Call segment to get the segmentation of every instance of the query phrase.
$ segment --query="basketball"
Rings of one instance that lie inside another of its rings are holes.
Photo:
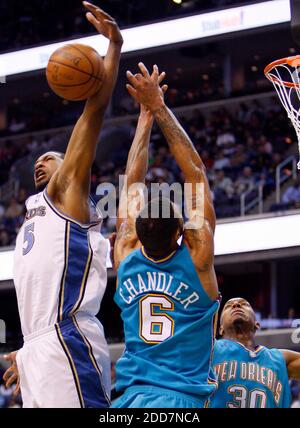
[[[102,83],[104,75],[104,69],[103,60],[96,50],[88,46],[79,44],[69,44],[57,49],[51,56],[46,71],[46,75],[48,83],[52,90],[61,98],[71,101],[79,101],[88,99],[98,91]]]

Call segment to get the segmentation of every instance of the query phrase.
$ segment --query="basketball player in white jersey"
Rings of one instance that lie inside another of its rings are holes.
[[[117,78],[121,48],[123,41],[119,28],[113,18],[94,5],[84,2],[88,20],[110,42],[104,62],[105,78],[99,92],[88,100],[71,136],[65,156],[55,152],[48,152],[36,160],[34,178],[38,193],[30,197],[26,202],[27,213],[17,238],[14,260],[14,277],[24,342],[24,347],[16,354],[24,407],[108,407],[110,403],[110,362],[109,353],[102,326],[96,317],[106,285],[106,264],[107,244],[100,233],[101,219],[89,203],[90,176],[103,118]]]

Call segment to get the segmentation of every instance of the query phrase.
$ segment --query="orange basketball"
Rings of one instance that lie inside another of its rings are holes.
[[[104,73],[103,58],[91,47],[79,44],[68,44],[56,50],[51,56],[46,70],[46,74],[49,85],[54,92],[59,96],[70,101],[76,101],[85,100],[95,94],[99,89],[103,81]]]

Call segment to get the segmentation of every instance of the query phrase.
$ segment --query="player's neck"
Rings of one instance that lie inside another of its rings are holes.
[[[169,256],[175,251],[178,249],[179,245],[176,243],[166,251],[163,251],[165,252],[159,254],[156,252],[151,251],[144,248],[144,250],[147,256],[157,260],[163,259]]]
[[[222,337],[225,339],[235,341],[240,343],[248,349],[253,350],[255,350],[256,346],[255,341],[255,337],[253,333],[251,332],[247,332],[239,331],[233,330],[235,331],[230,331],[226,333],[227,334]]]

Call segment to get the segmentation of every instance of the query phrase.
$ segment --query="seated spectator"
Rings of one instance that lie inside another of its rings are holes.
[[[19,205],[24,206],[25,202],[28,197],[28,195],[26,189],[22,188],[19,189],[17,200]]]
[[[214,188],[216,190],[220,189],[223,190],[226,194],[229,199],[233,196],[234,192],[234,186],[232,181],[231,178],[225,176],[224,170],[217,170],[215,171]]]
[[[216,159],[214,163],[214,168],[215,172],[217,170],[223,169],[227,167],[230,167],[230,161],[228,157],[226,157],[223,150],[221,150],[217,153],[216,158]]]
[[[294,400],[291,406],[291,408],[300,408],[300,391],[297,398],[295,401]]]
[[[244,147],[242,144],[238,144],[236,147],[235,151],[231,157],[230,160],[231,167],[236,168],[240,167],[246,162],[247,158]]]
[[[11,197],[10,203],[8,207],[5,212],[5,217],[8,219],[13,219],[22,215],[24,209],[22,205],[18,203],[16,198],[14,196],[12,199]]]
[[[4,215],[5,211],[5,210],[4,206],[0,203],[0,221],[1,221]]]
[[[12,118],[11,122],[10,123],[8,128],[11,133],[17,133],[22,131],[26,128],[26,124],[25,121],[19,120],[15,119],[17,118]]]
[[[0,229],[0,247],[5,247],[10,245],[11,244],[11,240],[9,235],[7,231],[2,229],[1,231]]]
[[[245,166],[243,170],[242,174],[237,180],[235,184],[236,190],[239,195],[240,195],[245,192],[254,189],[255,181],[255,177],[254,179],[252,168],[248,166]]]
[[[285,204],[289,204],[290,207],[293,207],[298,208],[300,205],[300,176],[298,176],[293,182],[293,184],[287,188],[282,197],[282,202]]]

